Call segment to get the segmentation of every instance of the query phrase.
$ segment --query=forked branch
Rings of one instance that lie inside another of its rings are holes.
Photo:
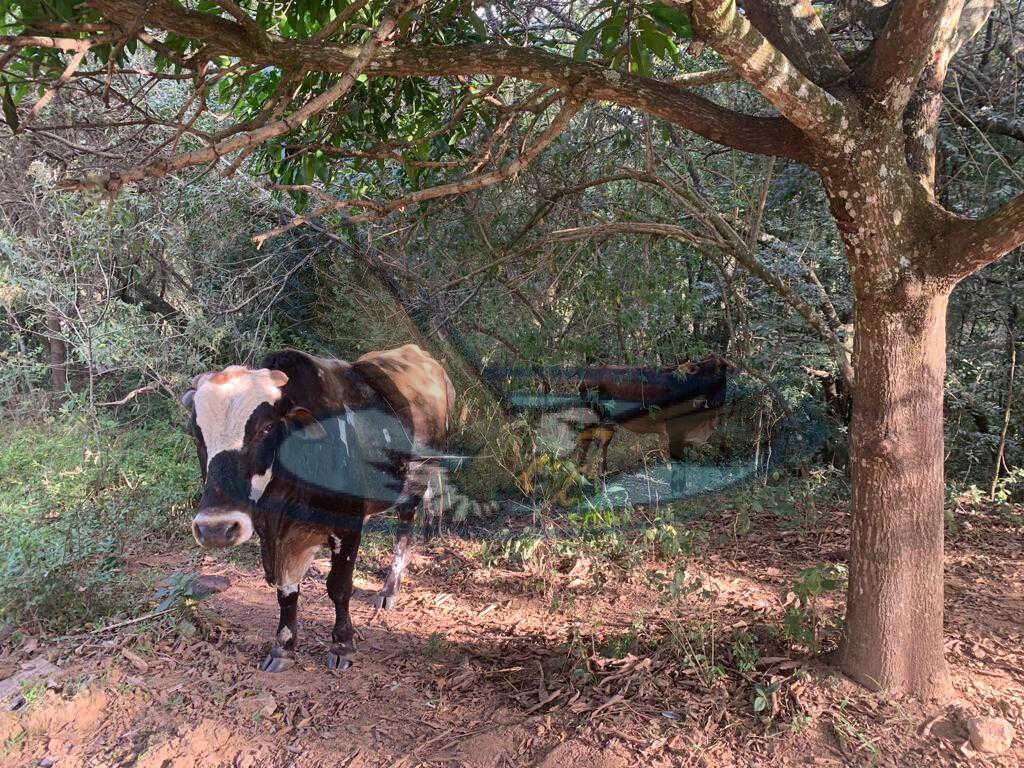
[[[964,5],[964,0],[903,0],[894,6],[859,75],[865,93],[870,100],[881,106],[891,115],[898,116],[902,114],[932,53],[945,30],[955,29]]]
[[[746,16],[771,44],[787,57],[805,75],[820,86],[840,81],[850,74],[850,69],[833,45],[828,33],[814,9],[810,0],[744,0],[744,9]]]
[[[692,17],[695,28],[742,78],[758,90],[786,118],[810,138],[823,143],[837,141],[845,132],[844,105],[798,70],[788,58],[767,40],[737,9],[735,0],[693,0]]]

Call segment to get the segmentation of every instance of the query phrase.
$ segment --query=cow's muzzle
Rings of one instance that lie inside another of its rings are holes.
[[[194,537],[199,544],[206,548],[225,548],[240,544],[250,539],[253,533],[253,526],[251,518],[247,513],[235,510],[205,510],[198,513],[192,521],[192,530]]]

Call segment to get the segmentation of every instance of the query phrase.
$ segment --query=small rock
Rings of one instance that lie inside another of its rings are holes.
[[[46,756],[39,760],[38,764],[39,768],[50,768],[57,763],[57,759],[49,756]]]
[[[222,592],[228,589],[231,583],[229,579],[225,576],[219,575],[201,575],[194,580],[192,584],[193,593],[198,597],[204,597],[216,593]]]
[[[258,714],[265,718],[271,717],[277,709],[277,704],[273,695],[269,692],[265,692],[245,699],[241,702],[241,708],[247,713],[251,715]]]
[[[1000,754],[1006,752],[1010,747],[1012,743],[1014,732],[1010,723],[1003,718],[987,717],[973,717],[967,721],[970,744],[979,751],[994,754]]]
[[[122,654],[132,665],[137,670],[143,673],[147,672],[149,668],[149,663],[138,654],[126,648],[122,650]]]

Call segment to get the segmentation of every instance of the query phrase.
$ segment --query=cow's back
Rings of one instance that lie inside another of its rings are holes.
[[[352,363],[353,370],[386,400],[401,421],[412,426],[416,444],[438,448],[443,447],[447,438],[450,410],[454,396],[453,386],[443,367],[430,355],[415,344],[407,344],[397,348],[367,353]]]

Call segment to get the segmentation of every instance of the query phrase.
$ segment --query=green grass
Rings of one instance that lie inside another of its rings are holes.
[[[187,535],[188,510],[198,482],[194,450],[181,430],[165,419],[129,428],[111,421],[94,424],[68,419],[61,421],[4,421],[0,429],[0,621],[9,619],[20,625],[56,632],[69,632],[114,615],[134,614],[148,607],[144,594],[153,584],[131,572],[129,554],[153,550]]]

